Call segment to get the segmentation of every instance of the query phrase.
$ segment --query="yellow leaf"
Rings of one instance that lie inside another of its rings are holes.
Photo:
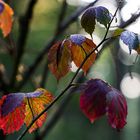
[[[86,38],[84,42],[80,45],[78,45],[74,43],[72,45],[72,58],[77,67],[79,67],[83,61],[86,57],[86,55],[88,55],[96,46],[93,42],[93,41],[87,38]],[[86,74],[89,69],[94,62],[96,57],[96,53],[94,52],[86,61],[82,68],[85,74]]]
[[[24,121],[27,126],[29,126],[29,125],[35,117],[39,115],[45,108],[44,105],[48,105],[53,99],[53,97],[51,93],[44,89],[40,88],[38,89],[34,92],[32,93],[28,93],[26,100],[25,98],[26,106],[25,115],[25,119]],[[29,130],[29,133],[33,132],[33,131],[42,126],[46,118],[46,115],[48,114],[44,113],[32,126]]]

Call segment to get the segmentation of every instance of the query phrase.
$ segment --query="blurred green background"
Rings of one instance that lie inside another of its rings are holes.
[[[115,87],[120,89],[126,97],[128,102],[128,111],[127,124],[124,129],[119,132],[113,129],[108,125],[107,118],[103,117],[98,120],[92,124],[89,121],[83,114],[80,110],[79,105],[79,93],[73,93],[69,98],[67,103],[64,103],[63,107],[65,108],[62,114],[58,120],[54,125],[52,129],[49,128],[50,132],[46,130],[44,140],[73,140],[71,139],[78,140],[140,140],[140,108],[139,110],[140,102],[140,63],[139,56],[136,62],[135,61],[136,56],[135,51],[132,56],[128,55],[128,52],[120,48],[119,40],[116,40],[106,47],[91,69],[90,70],[85,79],[100,78],[107,81]],[[58,16],[61,10],[62,0],[38,0],[38,1],[34,9],[34,14],[33,18],[31,22],[30,29],[27,39],[25,53],[23,56],[21,64],[19,68],[19,72],[17,76],[17,81],[22,81],[22,75],[27,68],[32,64],[34,60],[44,47],[47,42],[53,37],[57,24]],[[14,11],[14,24],[11,35],[11,37],[16,43],[19,33],[18,26],[18,18],[25,13],[29,0],[20,1],[18,0],[14,0],[9,2]],[[74,74],[74,72],[69,73],[63,78],[58,83],[53,75],[49,71],[45,84],[45,88],[52,92],[55,96],[59,94],[61,90],[63,90]],[[26,92],[33,91],[38,87],[41,80],[45,64],[47,60],[47,54],[45,58],[42,62],[31,79],[26,84],[23,88],[22,91]],[[3,46],[0,46],[0,68],[10,77],[12,73],[13,65],[13,61]],[[65,95],[49,112],[48,118],[42,128],[36,132],[32,134],[28,134],[22,139],[27,140],[40,140],[36,138],[45,128],[49,123],[55,112],[66,97]],[[93,0],[81,1],[83,0],[68,0],[67,3],[68,4],[67,11],[65,15],[65,19],[69,17],[78,7],[84,6],[90,2],[93,2]],[[87,36],[87,35],[81,27],[80,22],[80,17],[59,37],[61,39],[68,36],[72,34],[80,33]],[[133,1],[134,6],[130,1],[126,1],[126,2],[118,14],[118,22],[111,26],[119,24],[123,21],[127,20],[126,17],[130,18],[128,14],[124,15],[126,6],[130,4],[133,10],[132,13],[134,13],[140,5],[140,3],[134,4],[136,2]],[[117,2],[112,0],[99,0],[98,5],[106,6],[113,14],[117,6]],[[105,32],[104,27],[97,25],[94,33],[93,40],[98,44],[102,38]],[[6,140],[15,140],[21,133],[25,128],[24,126],[20,131],[6,136]],[[139,19],[136,23],[126,29],[139,33],[140,33],[140,27],[137,25],[140,25]],[[127,81],[126,86],[123,82],[123,79]],[[114,31],[112,30],[114,29],[110,30],[110,34]]]

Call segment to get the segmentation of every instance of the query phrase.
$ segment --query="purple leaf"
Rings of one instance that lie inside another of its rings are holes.
[[[139,40],[138,35],[132,32],[128,31],[124,31],[123,33],[122,31],[120,38],[129,48],[130,54],[131,54],[132,49],[137,50],[138,50],[139,46]]]
[[[3,12],[4,8],[4,4],[0,2],[0,14]]]
[[[80,46],[82,45],[82,43],[86,41],[86,38],[80,34],[74,34],[70,36],[70,40],[74,43]]]
[[[9,94],[7,95],[5,100],[2,106],[2,110],[1,115],[4,116],[8,115],[8,113],[11,113],[14,109],[15,111],[15,108],[21,105],[25,96],[25,94],[23,93],[17,93],[19,94],[15,93],[11,93],[13,94]]]
[[[98,6],[100,7],[96,7],[94,8],[96,16],[97,21],[101,23],[102,24],[107,28],[107,26],[109,23],[112,17],[112,15],[108,10],[108,9],[102,6]]]
[[[81,23],[82,27],[84,28],[86,32],[90,34],[92,37],[93,30],[94,32],[96,22],[95,19],[100,23],[103,24],[107,29],[107,26],[111,20],[112,19],[112,15],[108,10],[108,9],[102,6],[98,6],[100,7],[91,8],[87,9],[83,15],[82,14]]]

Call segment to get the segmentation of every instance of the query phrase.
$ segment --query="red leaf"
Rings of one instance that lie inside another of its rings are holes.
[[[40,112],[44,110],[44,105],[46,105],[50,103],[53,99],[53,97],[51,93],[44,89],[38,89],[34,92],[26,93],[14,93],[3,96],[1,100],[0,101],[0,129],[2,129],[5,134],[13,133],[14,131],[18,131],[25,122],[27,126],[31,123],[34,118],[35,117],[40,114]],[[29,132],[31,132],[35,130],[36,128],[41,127],[44,122],[46,118],[46,113],[44,113],[33,125],[29,130]]]
[[[53,45],[49,51],[48,56],[49,61],[49,65],[48,65],[51,72],[56,76],[57,80],[58,80],[62,77],[66,75],[70,70],[71,64],[71,53],[69,48],[70,44],[71,43],[67,40],[62,41],[64,42],[59,42]]]
[[[17,107],[12,111],[6,115],[3,115],[2,112],[2,106],[6,100],[6,98],[9,96],[3,96],[3,97],[0,101],[0,129],[2,129],[5,135],[6,134],[13,133],[14,131],[18,131],[20,129],[24,122],[25,114],[24,115],[25,109],[25,104],[23,103],[19,104],[21,105]],[[10,108],[10,103],[9,106]]]
[[[88,81],[86,85],[84,86],[86,87],[82,87],[84,90],[81,96],[80,97],[80,107],[84,114],[89,118],[91,122],[93,122],[100,117],[106,113],[106,94],[108,90],[109,92],[109,89],[106,83],[98,79],[93,80],[92,78],[92,80]]]
[[[11,32],[12,22],[13,21],[12,17],[14,12],[13,11],[11,7],[3,1],[1,0],[0,1],[0,27],[2,30],[4,37],[5,37]]]
[[[108,91],[107,98],[107,110],[108,114],[107,112],[109,123],[113,128],[115,128],[119,129],[123,128],[126,123],[127,109],[127,103],[125,97],[117,90],[113,88],[112,89],[109,93]]]
[[[127,111],[127,105],[126,100],[122,94],[117,90],[109,85],[105,82],[101,80],[97,79],[87,81],[87,84],[81,86],[82,94],[80,97],[80,107],[83,113],[89,118],[91,122],[93,122],[97,119],[103,115],[107,114],[109,122],[110,125],[114,128],[120,129],[123,128],[126,123]]]

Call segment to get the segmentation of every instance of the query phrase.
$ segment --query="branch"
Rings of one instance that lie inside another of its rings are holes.
[[[15,61],[14,68],[11,80],[11,86],[14,86],[15,82],[16,79],[15,79],[18,69],[18,67],[20,63],[22,56],[23,56],[26,42],[28,33],[29,31],[30,24],[33,16],[33,11],[34,7],[37,2],[37,0],[31,0],[29,4],[26,13],[25,11],[25,15],[20,18],[19,23],[20,23],[19,32],[20,33],[19,36],[17,43],[17,52]]]
[[[65,30],[67,28],[75,21],[76,21],[80,14],[85,10],[91,6],[93,6],[98,0],[95,1],[86,6],[82,8],[77,9],[77,11],[76,11],[71,15],[63,22],[62,23],[59,30],[55,36],[45,45],[45,47],[38,56],[35,60],[34,62],[29,68],[26,72],[24,76],[23,77],[23,81],[17,86],[17,90],[21,89],[23,86],[35,71],[40,63],[43,59],[45,55],[48,51],[50,48],[58,38],[60,34],[62,34]]]
[[[137,13],[133,14],[132,14],[131,18],[125,22],[124,22],[118,27],[123,28],[124,28],[135,22],[140,16],[140,12]]]
[[[21,140],[22,138],[27,132],[37,119],[38,119],[47,111],[63,96],[73,85],[73,83],[79,73],[79,72],[87,60],[100,46],[107,40],[106,38],[111,24],[115,17],[118,10],[118,8],[117,8],[114,15],[113,16],[113,17],[109,23],[105,34],[103,40],[98,44],[100,45],[95,46],[97,47],[93,49],[85,58],[78,69],[77,70],[73,77],[69,83],[63,91],[49,104],[38,116],[34,119],[33,120],[30,124],[25,130],[19,137],[18,140]]]

